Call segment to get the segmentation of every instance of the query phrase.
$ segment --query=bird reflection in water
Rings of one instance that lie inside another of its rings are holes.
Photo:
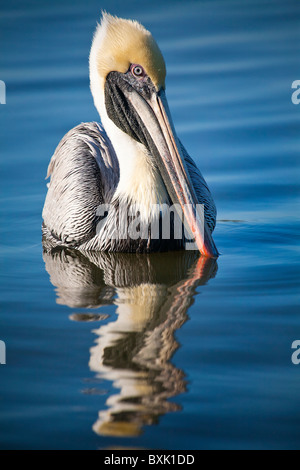
[[[99,329],[93,331],[97,336],[95,344],[90,350],[89,369],[96,373],[96,377],[113,382],[116,394],[110,395],[106,402],[107,410],[101,410],[93,429],[98,435],[131,437],[140,435],[145,425],[156,424],[163,414],[180,410],[180,405],[169,399],[186,391],[185,372],[171,363],[172,356],[179,346],[173,334],[188,320],[187,311],[193,302],[197,287],[203,285],[217,273],[217,260],[201,257],[195,252],[156,253],[149,255],[110,253],[82,253],[62,248],[44,252],[44,260],[52,283],[57,289],[57,303],[74,308],[99,308],[106,305],[115,305],[117,317],[115,321],[109,321],[107,315],[89,313],[72,314],[70,319],[80,321],[106,321]]]

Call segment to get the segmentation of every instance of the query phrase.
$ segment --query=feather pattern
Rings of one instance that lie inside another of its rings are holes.
[[[51,177],[43,211],[43,234],[47,241],[55,245],[65,245],[79,248],[82,244],[95,236],[98,219],[96,213],[99,205],[110,201],[115,191],[119,178],[119,170],[118,161],[109,139],[101,126],[96,123],[83,123],[68,132],[60,142],[49,164],[47,178]]]
[[[175,250],[184,248],[184,240],[153,240],[150,233],[145,239],[129,240],[113,240],[111,236],[113,211],[102,222],[102,229],[97,231],[97,227],[102,218],[96,213],[101,204],[111,204],[117,214],[121,203],[125,202],[115,197],[120,177],[118,160],[113,147],[105,131],[98,123],[83,123],[68,132],[63,138],[57,148],[49,164],[47,178],[51,177],[43,212],[43,235],[45,244],[51,247],[60,245],[76,248],[82,251],[118,251],[143,252]],[[213,199],[204,178],[194,162],[181,143],[184,156],[199,202],[205,205],[205,217],[210,230],[215,228],[216,210]]]

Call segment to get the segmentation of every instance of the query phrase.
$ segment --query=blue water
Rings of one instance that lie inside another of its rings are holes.
[[[291,103],[292,82],[300,78],[300,5],[298,0],[259,0],[161,1],[143,2],[54,0],[50,1],[11,1],[1,5],[0,25],[1,37],[0,77],[7,85],[7,105],[0,105],[1,179],[1,292],[0,337],[7,345],[7,365],[0,365],[0,448],[104,449],[109,448],[190,449],[293,449],[300,448],[300,367],[291,362],[293,340],[300,340],[299,279],[299,187],[300,107]],[[41,213],[46,191],[45,177],[49,160],[62,135],[80,122],[99,119],[89,92],[88,59],[91,38],[102,8],[116,15],[137,19],[150,29],[160,46],[168,65],[167,94],[177,132],[207,179],[219,210],[214,239],[222,254],[216,264],[199,265],[194,258],[183,254],[143,257],[126,257],[87,259],[70,252],[43,257],[41,241]]]

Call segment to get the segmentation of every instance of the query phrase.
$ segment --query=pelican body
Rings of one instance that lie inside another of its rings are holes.
[[[218,252],[211,235],[214,229],[216,220],[216,208],[208,187],[202,175],[176,135],[165,94],[166,67],[161,51],[149,31],[135,21],[120,19],[104,13],[95,33],[90,54],[90,83],[95,105],[100,115],[102,126],[97,123],[82,123],[67,133],[58,146],[50,162],[47,177],[51,177],[43,211],[43,235],[45,243],[51,246],[67,246],[81,251],[146,252],[180,250],[186,247],[186,235],[175,236],[173,223],[169,238],[163,237],[160,229],[158,237],[153,237],[151,230],[147,229],[138,237],[115,237],[113,228],[117,218],[132,222],[131,212],[124,213],[124,207],[138,207],[139,224],[149,227],[160,223],[163,216],[163,208],[173,206],[182,210],[185,225],[194,238],[196,248],[206,257],[218,257]],[[204,218],[200,217],[195,209],[198,204],[204,205]],[[104,207],[108,210],[98,210]]]

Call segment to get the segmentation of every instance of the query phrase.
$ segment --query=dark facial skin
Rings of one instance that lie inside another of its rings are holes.
[[[132,65],[125,74],[118,72],[110,72],[107,77],[105,85],[105,103],[108,116],[121,130],[137,141],[149,148],[150,138],[146,128],[136,112],[129,104],[122,91],[125,89],[130,92],[136,91],[144,98],[146,102],[149,101],[153,93],[156,93],[156,89],[151,80],[145,73],[140,77],[136,77],[132,72]]]

